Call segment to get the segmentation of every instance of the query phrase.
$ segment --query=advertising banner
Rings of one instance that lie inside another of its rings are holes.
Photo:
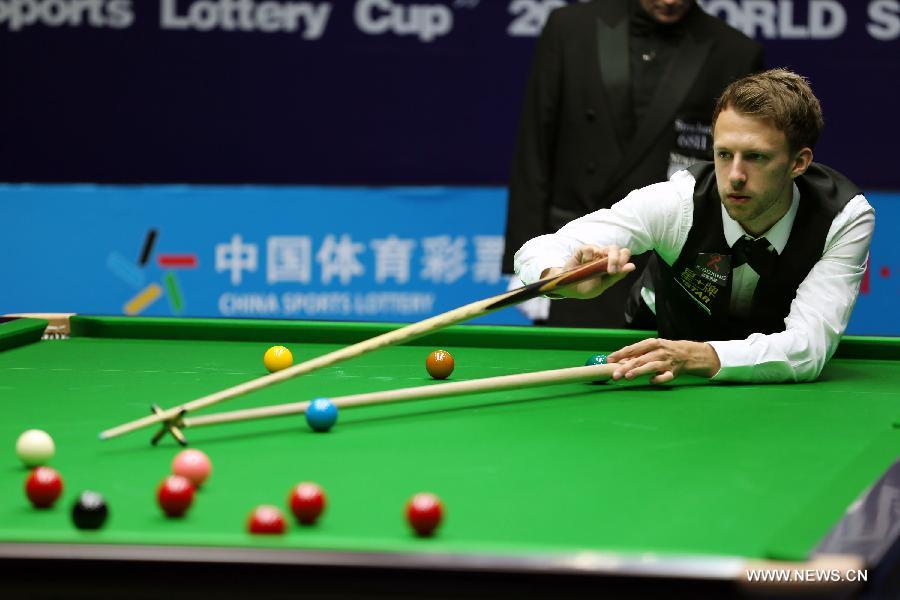
[[[4,227],[0,240],[0,312],[76,312],[88,314],[414,322],[505,291],[507,283],[500,270],[506,197],[503,187],[453,188],[442,187],[368,188],[172,186],[0,185],[0,206]],[[891,234],[900,228],[900,194],[871,193],[866,195],[876,211],[877,223],[868,270],[849,328],[849,333],[900,336],[900,315],[895,309],[900,292],[900,256]],[[476,320],[481,323],[528,324],[524,316],[511,307]]]
[[[505,184],[516,135],[516,126],[535,41],[550,11],[567,3],[559,0],[0,0],[0,182],[332,184]],[[809,77],[823,104],[827,126],[815,156],[868,189],[900,190],[900,172],[892,166],[892,142],[900,137],[900,122],[885,113],[900,75],[900,0],[697,0],[703,8],[764,44],[768,66],[787,66]]]
[[[506,291],[507,281],[500,274],[505,197],[498,188],[317,188],[146,186],[142,187],[86,186],[0,186],[0,205],[8,229],[0,239],[0,312],[75,312],[95,314],[202,316],[412,322]],[[488,323],[527,323],[513,308],[485,318]]]

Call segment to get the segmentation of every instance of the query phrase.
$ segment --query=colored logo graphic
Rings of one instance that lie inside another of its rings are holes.
[[[123,305],[123,312],[128,315],[138,315],[166,294],[172,314],[179,315],[184,311],[185,303],[176,274],[177,270],[198,268],[198,259],[196,254],[176,253],[156,254],[156,265],[163,270],[162,285],[155,282],[146,285],[146,270],[151,261],[158,236],[157,229],[150,229],[147,233],[137,262],[133,263],[116,251],[109,254],[107,261],[107,268],[122,281],[138,292]]]

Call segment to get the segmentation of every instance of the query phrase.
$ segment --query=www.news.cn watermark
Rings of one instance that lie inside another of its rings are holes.
[[[759,583],[800,583],[805,582],[826,583],[849,582],[868,582],[868,570],[855,569],[748,569],[746,573],[748,582]]]

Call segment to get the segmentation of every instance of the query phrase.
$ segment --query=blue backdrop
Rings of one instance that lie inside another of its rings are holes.
[[[6,215],[0,245],[0,312],[79,312],[83,313],[395,321],[416,321],[504,291],[507,283],[500,275],[505,199],[500,188],[316,188],[147,186],[141,187],[47,185],[7,186],[0,186],[0,214]],[[513,309],[482,322],[527,323]]]
[[[259,187],[0,185],[0,213],[4,218],[0,246],[0,312],[80,312],[84,313],[362,320],[412,322],[504,291],[506,283],[500,279],[500,254],[506,202],[504,188],[374,188]],[[900,335],[900,311],[895,310],[900,289],[900,253],[893,238],[900,225],[900,194],[867,194],[878,215],[870,265],[849,329],[850,333]],[[526,324],[526,320],[512,307],[482,318],[481,323]]]

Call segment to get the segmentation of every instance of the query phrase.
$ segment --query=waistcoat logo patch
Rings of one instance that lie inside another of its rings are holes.
[[[699,253],[692,267],[685,266],[681,273],[677,274],[675,281],[708,316],[712,314],[711,306],[727,286],[730,270],[731,256],[713,253]]]

